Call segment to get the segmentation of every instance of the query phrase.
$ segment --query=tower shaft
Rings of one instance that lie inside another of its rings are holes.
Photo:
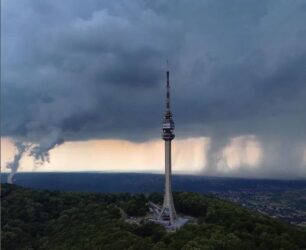
[[[176,213],[173,200],[172,191],[172,179],[171,158],[171,141],[165,141],[165,191],[164,196],[163,207],[161,211],[161,219],[164,220],[169,221],[171,225],[176,218]]]

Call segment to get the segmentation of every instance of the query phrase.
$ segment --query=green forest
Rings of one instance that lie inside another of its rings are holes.
[[[1,249],[5,250],[42,249],[85,249],[96,250],[100,249],[113,250],[127,249],[131,250],[162,249],[184,250],[211,249],[221,250],[226,249],[282,249],[295,250],[306,249],[306,229],[288,224],[245,209],[235,204],[217,198],[196,193],[174,193],[174,201],[178,213],[195,217],[193,221],[175,232],[166,232],[162,226],[147,221],[145,217],[148,213],[148,202],[161,203],[162,195],[158,193],[145,194],[113,193],[88,193],[33,190],[10,184],[1,184]],[[139,225],[125,222],[127,216],[139,217],[144,218]]]

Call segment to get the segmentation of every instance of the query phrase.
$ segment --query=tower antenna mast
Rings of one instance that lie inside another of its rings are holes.
[[[167,78],[166,85],[167,92],[166,93],[166,109],[170,111],[170,89],[169,74],[170,76],[169,67],[169,63],[167,59],[166,70],[166,74]]]

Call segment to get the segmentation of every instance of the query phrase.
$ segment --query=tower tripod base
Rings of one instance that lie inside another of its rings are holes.
[[[152,216],[150,220],[151,221],[160,225],[164,226],[167,231],[172,232],[177,230],[183,226],[190,221],[190,218],[181,217],[179,216],[175,213],[175,218],[171,219],[169,210],[165,207],[161,207],[151,202],[149,202],[149,208],[151,212]]]

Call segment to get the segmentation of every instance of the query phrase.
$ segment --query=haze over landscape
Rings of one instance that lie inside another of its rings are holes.
[[[80,0],[54,1],[30,1],[2,0],[2,20],[1,129],[1,171],[17,168],[20,159],[20,171],[115,171],[160,172],[164,171],[163,144],[161,137],[161,124],[165,101],[165,61],[170,61],[172,110],[176,124],[176,138],[173,144],[173,171],[201,175],[261,178],[306,178],[306,2],[301,0],[291,1],[219,0],[194,1],[180,0],[174,4],[170,1],[123,1]]]

